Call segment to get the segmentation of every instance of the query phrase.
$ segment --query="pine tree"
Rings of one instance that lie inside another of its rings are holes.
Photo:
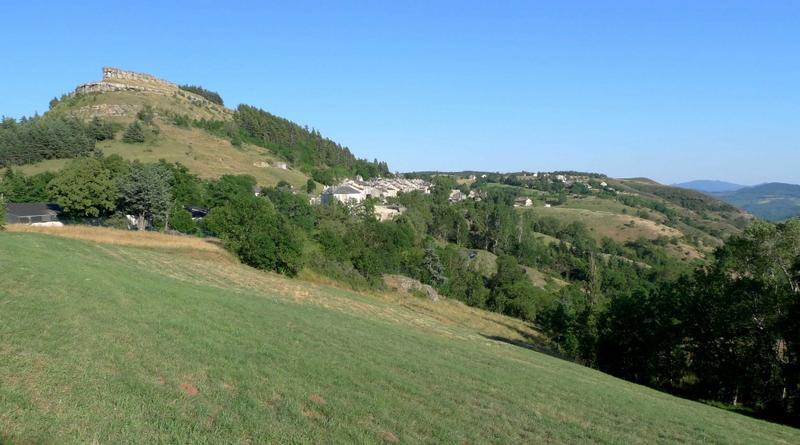
[[[145,140],[145,136],[144,129],[138,120],[130,124],[126,130],[122,138],[123,142],[128,143],[143,143]]]

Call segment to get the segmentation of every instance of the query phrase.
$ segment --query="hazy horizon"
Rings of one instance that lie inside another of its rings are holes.
[[[230,107],[244,102],[320,130],[322,134],[347,146],[359,157],[385,159],[393,171],[432,170],[544,171],[571,170],[600,172],[613,177],[647,177],[668,184],[708,178],[748,185],[770,182],[800,183],[800,52],[799,4],[790,2],[767,5],[743,2],[680,2],[662,6],[632,2],[531,4],[515,1],[500,6],[478,2],[440,2],[420,4],[298,3],[271,6],[201,2],[179,4],[83,2],[80,6],[15,4],[5,6],[6,24],[0,34],[11,44],[5,51],[0,114],[15,117],[45,112],[50,98],[72,91],[77,84],[99,79],[102,65],[150,73],[178,83],[198,84],[220,93]]]

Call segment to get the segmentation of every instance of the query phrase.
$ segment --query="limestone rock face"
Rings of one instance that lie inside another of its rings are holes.
[[[121,104],[96,104],[98,105],[93,105],[82,107],[74,111],[72,115],[79,117],[89,119],[96,117],[104,118],[113,117],[126,117],[135,116],[139,109],[139,108],[133,105]]]
[[[103,67],[103,80],[81,84],[75,90],[73,94],[82,94],[124,91],[144,92],[165,95],[173,95],[180,94],[194,104],[200,106],[211,104],[210,102],[201,96],[187,91],[180,90],[177,84],[165,80],[159,79],[149,74],[139,73],[131,71],[127,71],[115,68]]]
[[[174,83],[159,79],[149,74],[140,73],[108,67],[103,67],[103,81],[107,81],[120,80],[148,84],[163,88],[172,89],[178,88],[178,86]]]

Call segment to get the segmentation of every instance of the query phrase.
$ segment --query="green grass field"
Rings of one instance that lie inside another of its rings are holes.
[[[433,302],[387,295],[364,295],[320,284],[284,278],[242,267],[221,251],[110,245],[33,233],[0,232],[0,443],[622,443],[797,443],[800,432],[640,387],[509,342],[543,341],[521,323],[447,301]]]

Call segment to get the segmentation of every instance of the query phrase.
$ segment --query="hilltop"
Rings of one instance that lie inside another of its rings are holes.
[[[726,192],[730,192],[738,190],[747,186],[729,182],[716,180],[696,180],[682,183],[672,184],[675,187],[684,188],[707,193]]]
[[[62,237],[33,233],[1,233],[0,243],[0,300],[4,321],[0,326],[0,348],[8,359],[0,362],[0,441],[78,443],[170,442],[215,443],[245,442],[340,443],[601,443],[681,442],[686,443],[792,443],[798,431],[667,395],[536,351],[547,346],[539,334],[518,321],[445,300],[436,303],[413,297],[356,293],[328,285],[292,280],[244,267],[214,245],[186,238],[135,234],[105,236],[102,228],[79,233],[59,232]],[[76,235],[90,241],[62,238]]]
[[[285,181],[295,187],[304,187],[310,177],[328,183],[335,177],[358,173],[368,177],[374,171],[388,171],[388,167],[356,158],[347,148],[322,136],[317,130],[307,128],[254,107],[241,105],[235,109],[226,108],[219,94],[198,86],[178,85],[151,75],[113,68],[104,68],[102,80],[78,85],[74,91],[50,102],[51,109],[41,118],[45,120],[77,118],[87,123],[97,118],[117,129],[110,138],[98,140],[96,148],[106,155],[117,154],[126,159],[150,162],[162,159],[183,164],[192,172],[204,178],[215,178],[227,174],[248,174],[254,176],[260,185],[269,186]],[[15,155],[7,165],[29,174],[59,170],[71,156],[54,157],[33,163],[16,160]],[[125,142],[123,130],[134,122],[144,123],[144,138],[136,143]]]

